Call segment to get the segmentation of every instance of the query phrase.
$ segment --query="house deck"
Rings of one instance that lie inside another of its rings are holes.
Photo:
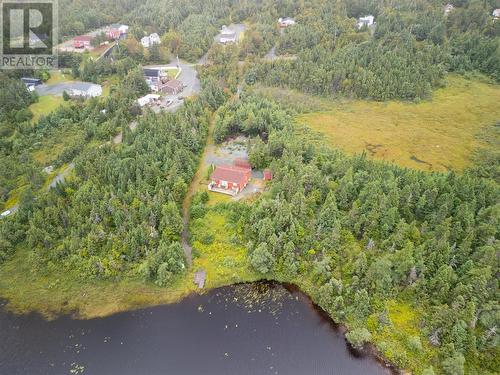
[[[219,188],[215,186],[212,186],[212,184],[209,184],[208,187],[209,191],[216,192],[229,195],[232,196],[236,196],[237,194],[238,193],[234,190],[230,189]]]

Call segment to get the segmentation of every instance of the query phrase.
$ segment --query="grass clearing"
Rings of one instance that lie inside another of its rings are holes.
[[[19,249],[14,256],[0,267],[0,297],[8,300],[7,309],[17,313],[38,312],[48,319],[54,318],[60,314],[73,314],[81,318],[103,317],[117,312],[166,303],[170,303],[178,301],[196,290],[193,280],[192,272],[178,279],[174,284],[167,288],[158,287],[151,283],[147,283],[133,276],[129,276],[119,280],[103,280],[81,281],[77,274],[63,270],[56,270],[45,274],[32,268],[28,249]]]
[[[58,108],[58,107],[64,103],[62,96],[47,95],[45,96],[40,96],[38,102],[34,103],[29,106],[29,110],[33,113],[33,117],[32,122],[37,123],[41,116],[47,115],[51,112]]]
[[[56,71],[51,71],[50,74],[50,79],[44,84],[48,84],[50,85],[55,84],[72,81],[73,77],[69,74],[65,74],[60,70]]]
[[[208,289],[241,282],[255,281],[260,279],[259,275],[253,270],[250,264],[246,248],[240,244],[235,240],[236,234],[233,228],[228,222],[227,213],[219,207],[209,208],[205,216],[191,221],[190,232],[193,237],[193,247],[195,256],[193,260],[193,270],[204,269],[207,273],[206,286]]]
[[[357,100],[332,103],[329,111],[298,115],[297,121],[324,135],[328,142],[351,154],[365,152],[373,158],[390,162],[406,167],[429,171],[462,170],[471,164],[471,156],[476,149],[487,146],[477,135],[500,120],[500,86],[476,80],[468,80],[451,74],[447,80],[447,87],[437,90],[431,100],[419,103],[389,102],[383,103]]]
[[[418,369],[418,374],[431,364],[438,365],[437,350],[429,344],[427,337],[421,336],[422,330],[419,325],[421,318],[421,312],[416,309],[408,303],[401,301],[391,300],[386,303],[387,319],[387,324],[381,324],[379,314],[371,315],[368,321],[368,325],[374,342],[384,357],[401,367],[407,368]]]

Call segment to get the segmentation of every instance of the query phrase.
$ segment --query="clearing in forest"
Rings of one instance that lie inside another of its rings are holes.
[[[477,137],[487,132],[500,122],[500,86],[486,83],[478,80],[468,80],[452,75],[447,78],[447,87],[436,90],[431,100],[419,103],[409,103],[392,101],[383,103],[357,100],[334,103],[329,111],[311,113],[298,116],[299,123],[304,123],[314,130],[324,134],[328,142],[351,154],[363,152],[374,158],[396,163],[401,166],[430,171],[462,170],[470,165],[472,152],[487,145]]]

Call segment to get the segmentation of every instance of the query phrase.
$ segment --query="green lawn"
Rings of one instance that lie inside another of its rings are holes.
[[[161,288],[151,283],[145,283],[141,280],[131,275],[125,275],[121,280],[99,280],[85,281],[80,279],[78,274],[69,270],[58,269],[54,265],[49,272],[36,270],[30,260],[30,252],[26,249],[18,249],[13,258],[0,266],[0,297],[10,300],[7,309],[19,313],[24,313],[36,311],[48,318],[55,318],[58,314],[67,313],[76,313],[82,318],[102,317],[118,312],[147,306],[175,302],[197,290],[193,282],[193,274],[189,273],[167,288]]]
[[[479,148],[488,146],[477,136],[500,121],[500,86],[476,80],[467,80],[461,77],[450,75],[447,80],[447,86],[436,91],[432,99],[418,104],[392,101],[384,103],[358,100],[331,103],[331,110],[299,115],[297,121],[322,134],[329,143],[338,147],[351,154],[365,151],[373,158],[396,163],[402,166],[424,170],[442,171],[450,169],[462,170],[470,165],[472,153]]]
[[[33,123],[37,122],[41,116],[46,115],[58,108],[58,107],[65,102],[61,96],[49,95],[44,96],[40,96],[38,102],[31,105],[29,109],[33,114]]]
[[[51,71],[50,74],[50,79],[46,82],[44,83],[49,84],[54,84],[71,81],[73,80],[73,78],[70,74],[66,74],[62,73],[62,71],[58,70],[60,71]]]
[[[193,270],[203,269],[207,272],[206,287],[213,288],[231,284],[258,280],[260,277],[251,267],[247,253],[246,247],[236,243],[232,240],[235,235],[234,229],[229,225],[226,211],[216,208],[209,208],[207,214],[202,218],[196,219],[191,222],[190,231],[193,237],[193,250],[196,255],[193,260]]]

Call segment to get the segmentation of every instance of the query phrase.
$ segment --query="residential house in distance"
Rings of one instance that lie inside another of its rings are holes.
[[[148,48],[152,45],[155,44],[160,44],[161,42],[161,40],[158,34],[157,33],[153,33],[148,36],[141,38],[141,43],[144,48]]]
[[[445,5],[444,10],[444,14],[447,15],[451,12],[453,11],[454,7],[454,5],[450,3],[449,3]]]
[[[283,28],[284,28],[295,25],[295,23],[296,23],[294,19],[287,17],[283,18],[279,18],[278,22],[280,27]]]
[[[208,190],[234,196],[243,190],[247,185],[251,177],[251,169],[247,169],[234,166],[217,166],[212,174],[210,178],[211,181],[208,186]]]
[[[365,26],[369,27],[375,24],[373,15],[366,15],[368,16],[361,17],[359,18],[357,23],[356,25],[358,29],[362,29]]]
[[[151,46],[152,45],[155,44],[160,44],[161,42],[160,36],[156,33],[151,33],[149,37]]]
[[[174,79],[170,80],[169,80],[163,85],[162,90],[166,93],[170,95],[176,95],[180,93],[181,93],[184,88],[183,84],[180,80]]]
[[[236,41],[236,32],[224,25],[222,28],[219,39],[219,42],[222,44],[235,43]]]
[[[500,8],[497,9],[496,9],[492,12],[492,16],[493,16],[495,20],[500,18]]]
[[[116,40],[125,38],[128,32],[129,26],[121,24],[112,24],[113,25],[110,25],[108,31],[107,29],[106,35],[109,39]]]
[[[73,47],[77,49],[87,49],[91,48],[91,41],[93,37],[89,35],[84,35],[80,36],[77,36],[73,38]]]
[[[157,69],[154,69],[146,68],[144,69],[143,70],[145,79],[147,83],[151,90],[155,92],[159,91],[159,87],[161,86],[161,80],[162,76],[161,74],[161,70]]]
[[[21,80],[26,86],[26,88],[30,91],[34,91],[36,85],[37,86],[42,84],[42,83],[41,79],[26,77],[22,77]]]

